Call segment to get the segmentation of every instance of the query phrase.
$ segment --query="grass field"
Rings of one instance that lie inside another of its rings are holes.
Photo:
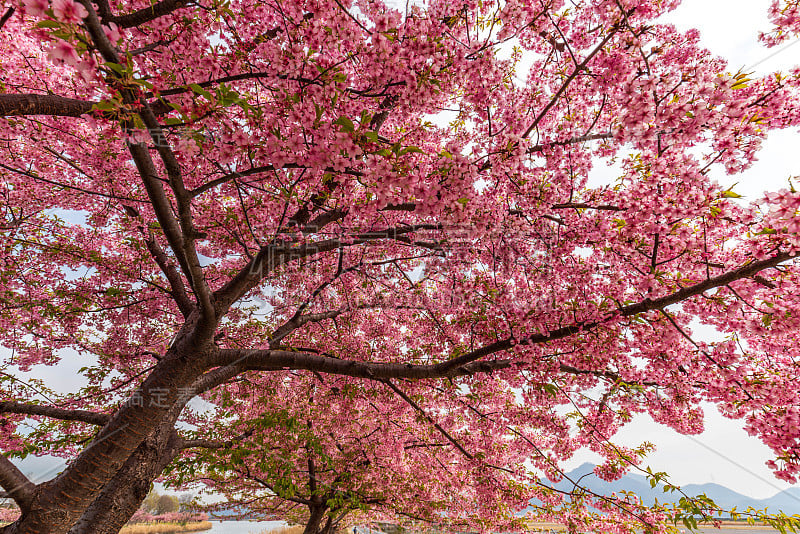
[[[276,529],[266,530],[260,534],[302,534],[304,530],[303,526],[296,525],[294,526],[288,526],[280,527]]]
[[[175,523],[159,523],[143,524],[127,525],[121,529],[119,534],[174,534],[188,532],[195,532],[208,530],[212,528],[212,523],[207,521],[195,522],[183,524]]]

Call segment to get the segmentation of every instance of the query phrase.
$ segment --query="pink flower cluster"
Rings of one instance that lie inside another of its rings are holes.
[[[141,510],[137,510],[128,522],[133,523],[176,523],[199,522],[208,521],[208,514],[200,512],[173,512],[155,515],[147,513]]]
[[[52,8],[52,12],[55,19],[61,22],[69,24],[75,24],[79,23],[89,14],[83,5],[73,0],[53,0],[52,4],[47,0],[23,0],[23,4],[26,14],[39,18],[46,16],[48,10]]]

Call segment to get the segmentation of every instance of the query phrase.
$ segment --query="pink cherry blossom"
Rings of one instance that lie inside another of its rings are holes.
[[[58,63],[65,63],[71,65],[77,65],[79,61],[79,57],[74,47],[69,43],[59,39],[48,51],[48,56],[51,61]]]
[[[26,13],[35,17],[40,17],[44,16],[47,9],[49,9],[50,5],[48,0],[23,0],[23,4]]]
[[[106,26],[103,26],[103,30],[106,36],[111,43],[116,43],[120,41],[123,37],[122,33],[119,28],[116,24],[113,22]]]
[[[59,21],[67,23],[80,23],[88,14],[84,6],[74,0],[53,0],[53,11],[55,16]]]
[[[703,47],[698,30],[681,31],[661,21],[679,0],[434,0],[397,7],[382,0],[183,2],[90,3],[23,1],[26,16],[11,16],[0,29],[3,85],[0,99],[0,485],[21,508],[8,530],[65,534],[93,524],[118,532],[154,482],[213,490],[232,504],[306,525],[313,534],[332,532],[338,521],[433,522],[446,531],[529,532],[532,522],[554,521],[576,532],[662,533],[679,512],[623,493],[598,495],[565,478],[568,464],[587,451],[602,458],[593,475],[612,482],[629,471],[661,479],[644,468],[652,444],[620,446],[614,437],[639,415],[684,434],[703,433],[705,413],[716,408],[770,448],[775,475],[794,482],[800,477],[800,194],[790,186],[752,203],[711,178],[752,167],[768,134],[800,127],[800,67],[765,76],[737,72]],[[65,460],[64,472],[43,483],[27,479],[7,458],[50,453]],[[796,0],[777,0],[768,13],[775,28],[764,40],[774,44],[800,32]],[[599,184],[595,172],[615,161],[615,178]],[[77,385],[63,389],[67,371]]]

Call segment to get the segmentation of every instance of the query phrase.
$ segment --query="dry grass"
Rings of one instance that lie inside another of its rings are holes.
[[[265,530],[260,534],[302,534],[304,530],[304,526],[296,525],[294,526],[285,526],[274,529],[269,530]]]
[[[195,522],[183,524],[175,523],[156,523],[128,525],[122,528],[119,534],[171,534],[187,532],[192,532],[208,530],[213,526],[211,522],[206,521],[202,522]]]

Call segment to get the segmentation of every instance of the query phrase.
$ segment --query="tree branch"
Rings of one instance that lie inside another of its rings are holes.
[[[348,239],[330,239],[293,247],[271,244],[261,248],[257,255],[253,258],[221,288],[214,293],[213,299],[217,306],[217,314],[224,313],[230,306],[258,284],[267,274],[277,267],[295,260],[338,249],[338,248],[354,246],[377,240],[386,239],[402,240],[406,234],[421,230],[439,229],[440,225],[423,224],[393,228],[345,236]],[[413,242],[419,246],[427,246],[426,243]]]
[[[531,153],[537,153],[554,146],[563,146],[596,140],[605,140],[613,138],[614,134],[610,132],[604,133],[589,134],[573,137],[569,139],[561,141],[555,141],[546,143],[542,143],[529,148],[526,152]]]
[[[763,260],[751,262],[719,276],[710,278],[698,283],[654,300],[646,299],[638,303],[621,307],[599,320],[583,322],[553,330],[542,334],[536,334],[524,337],[518,340],[512,337],[490,344],[442,364],[444,373],[451,368],[458,368],[491,354],[509,349],[516,345],[533,344],[539,344],[564,338],[575,334],[593,329],[603,323],[619,317],[630,317],[654,310],[659,310],[710,290],[744,278],[749,278],[762,270],[774,267],[783,262],[800,256],[800,254],[784,252]]]
[[[189,4],[191,0],[162,0],[149,7],[124,15],[113,16],[109,21],[115,23],[122,28],[131,28],[151,21],[173,12]]]
[[[421,415],[443,435],[452,445],[466,457],[471,460],[475,457],[469,452],[450,434],[440,425],[420,406],[393,383],[389,380],[381,380],[381,382],[388,386],[396,394],[400,397],[415,410]]]
[[[0,99],[0,116],[17,116],[40,115],[76,117],[89,113],[96,102],[69,98],[56,95],[28,94],[1,94]]]
[[[622,317],[631,317],[650,311],[659,310],[710,290],[744,278],[750,278],[762,270],[774,267],[783,262],[798,257],[799,253],[780,253],[770,258],[751,262],[726,273],[653,300],[647,299],[635,304],[621,307],[598,320],[582,322],[543,333],[536,334],[517,339],[510,337],[485,346],[439,364],[421,365],[397,363],[380,363],[346,360],[304,352],[294,352],[283,350],[269,350],[223,349],[208,359],[209,367],[222,367],[205,376],[212,376],[221,383],[223,377],[229,378],[245,370],[255,370],[270,371],[282,369],[298,369],[378,380],[394,378],[419,379],[463,376],[509,368],[515,364],[510,360],[477,361],[487,356],[510,349],[515,346],[541,344],[561,339],[593,329],[606,322]],[[565,372],[576,372],[575,368],[563,368]],[[210,384],[212,379],[206,378],[206,385]]]
[[[11,17],[15,11],[15,7],[9,7],[5,13],[1,18],[0,16],[0,29],[3,29],[2,28],[5,24]]]
[[[73,117],[78,117],[90,113],[97,102],[70,98],[58,95],[32,94],[0,94],[0,116],[32,116],[39,115]],[[174,110],[162,101],[158,100],[149,104],[156,115],[163,115]],[[110,118],[108,113],[98,111],[98,116]]]
[[[527,138],[533,131],[557,102],[560,97],[571,83],[586,67],[596,54],[602,50],[603,48],[618,31],[621,25],[615,24],[611,29],[604,39],[585,57],[581,63],[577,65],[570,75],[565,79],[561,86],[525,132],[520,137]]]
[[[181,447],[183,449],[196,448],[217,449],[226,448],[231,445],[231,441],[224,441],[198,438],[198,439],[183,440]]]
[[[166,277],[170,285],[170,293],[178,306],[184,318],[188,317],[194,309],[194,305],[189,298],[183,281],[179,273],[175,267],[170,261],[163,249],[156,239],[152,231],[144,226],[139,226],[147,248],[153,258]],[[124,205],[123,208],[127,215],[138,219],[144,223],[144,220],[136,209],[130,206]]]
[[[198,234],[194,228],[191,211],[191,198],[184,186],[180,166],[173,152],[166,142],[161,126],[148,104],[145,103],[137,113],[148,130],[166,170],[170,186],[175,195],[177,205],[178,219],[173,216],[170,203],[158,178],[154,163],[146,147],[142,144],[128,142],[128,146],[149,196],[153,203],[157,217],[199,302],[201,315],[206,326],[213,326],[216,320],[210,289],[204,277],[195,246],[195,240]],[[107,38],[91,2],[87,0],[81,0],[88,13],[84,23],[94,43],[106,61],[120,63],[117,51]],[[126,104],[131,104],[145,100],[139,88],[126,85],[120,91]],[[154,12],[164,5],[177,6],[183,5],[182,0],[165,0],[149,9]]]
[[[393,378],[419,379],[462,376],[490,372],[511,367],[511,360],[502,360],[475,362],[453,367],[446,364],[420,365],[401,363],[378,363],[347,360],[305,352],[295,352],[287,350],[273,350],[221,349],[209,362],[210,366],[219,368],[205,376],[210,377],[202,382],[209,385],[212,376],[219,380],[225,375],[229,378],[247,370],[273,371],[287,369],[305,370],[377,380]]]
[[[100,426],[104,426],[110,420],[110,415],[91,411],[75,409],[67,409],[44,405],[22,403],[13,401],[4,401],[0,403],[0,413],[10,413],[32,415],[39,415],[61,420],[78,421]]]
[[[28,511],[34,499],[36,486],[6,457],[0,454],[0,485],[15,502],[19,505],[20,509],[24,512]]]

